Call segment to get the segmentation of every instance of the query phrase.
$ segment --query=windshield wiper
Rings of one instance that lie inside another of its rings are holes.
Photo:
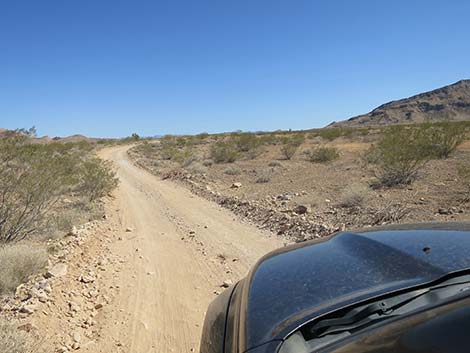
[[[438,304],[455,296],[461,294],[467,295],[470,285],[470,276],[457,277],[431,287],[416,290],[395,296],[386,298],[372,303],[355,307],[347,311],[343,310],[326,318],[314,322],[306,326],[301,330],[306,340],[317,338],[348,331],[351,332],[376,323],[385,320],[407,313],[419,308],[430,305]]]

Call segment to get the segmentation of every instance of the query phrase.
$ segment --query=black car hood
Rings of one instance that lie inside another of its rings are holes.
[[[245,281],[245,308],[244,333],[245,349],[250,349],[270,341],[283,338],[307,318],[313,318],[356,302],[395,291],[431,282],[451,273],[463,270],[470,269],[470,231],[443,230],[398,230],[376,231],[364,233],[340,233],[326,241],[318,243],[306,243],[269,254],[260,260]]]

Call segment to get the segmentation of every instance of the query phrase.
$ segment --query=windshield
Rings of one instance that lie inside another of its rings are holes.
[[[370,326],[405,315],[432,308],[450,301],[470,296],[470,274],[459,277],[453,278],[431,286],[414,290],[362,304],[340,310],[322,317],[306,324],[287,339],[281,348],[280,353],[308,353],[325,347],[332,343],[357,333]]]

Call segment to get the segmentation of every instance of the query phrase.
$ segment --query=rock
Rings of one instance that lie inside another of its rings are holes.
[[[28,314],[28,315],[32,314],[37,310],[37,306],[34,304],[26,304],[22,306],[21,307],[19,311],[20,311],[20,313]]]
[[[62,277],[66,275],[67,273],[67,265],[64,263],[58,263],[46,272],[45,277],[47,278],[58,277]]]
[[[28,333],[34,330],[37,330],[37,327],[31,323],[26,323],[17,327],[18,330],[28,332]]]
[[[307,213],[308,212],[308,208],[307,207],[302,205],[300,205],[296,206],[293,210],[293,212],[299,215],[302,215]]]
[[[441,208],[439,208],[438,213],[442,215],[450,215],[452,214],[452,210]]]
[[[83,283],[91,283],[95,281],[95,277],[94,276],[85,274],[85,275],[80,276],[79,281]]]
[[[81,336],[80,332],[76,331],[75,331],[73,332],[72,332],[71,336],[74,342],[79,343],[81,342]]]
[[[232,184],[231,187],[233,189],[237,189],[242,187],[242,184],[240,182],[236,182]]]
[[[133,228],[129,227],[128,228],[127,227],[125,231],[128,232],[132,232],[133,230]]]
[[[229,279],[227,280],[225,280],[221,286],[221,287],[226,288],[231,287],[229,286],[233,285],[233,281]]]
[[[76,227],[77,226],[73,226],[71,230],[69,231],[68,235],[75,236],[75,237],[79,235],[78,230]]]
[[[23,283],[16,288],[15,294],[15,298],[21,301],[25,301],[31,298],[32,296],[30,292],[30,290],[29,292]]]

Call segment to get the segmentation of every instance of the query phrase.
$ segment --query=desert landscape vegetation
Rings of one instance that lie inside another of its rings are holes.
[[[0,136],[0,352],[193,352],[197,350],[204,311],[210,301],[245,274],[257,259],[269,251],[289,243],[308,241],[339,231],[395,223],[469,220],[470,200],[470,85],[465,80],[447,87],[382,106],[369,114],[323,128],[298,131],[203,133],[195,135],[167,135],[157,138],[140,137],[136,134],[124,139],[90,139],[80,135],[67,138],[38,138],[34,129],[2,130]]]

